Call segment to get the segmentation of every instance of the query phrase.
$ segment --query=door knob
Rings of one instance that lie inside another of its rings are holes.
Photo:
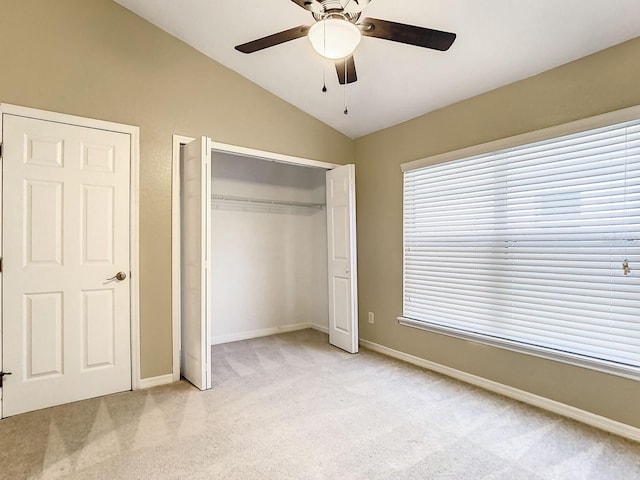
[[[115,280],[122,281],[126,279],[126,273],[122,272],[118,272],[115,276],[109,278],[106,280]]]

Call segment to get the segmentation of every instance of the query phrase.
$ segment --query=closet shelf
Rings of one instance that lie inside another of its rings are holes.
[[[253,204],[263,206],[279,206],[299,208],[318,209],[323,209],[326,205],[322,203],[316,203],[302,202],[277,200],[249,197],[228,195],[212,194],[211,199],[218,202],[241,203]]]

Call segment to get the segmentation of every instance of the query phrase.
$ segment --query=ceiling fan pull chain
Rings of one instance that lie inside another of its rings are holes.
[[[323,83],[322,92],[326,92],[327,90],[326,85],[325,66],[323,62],[322,66],[323,76]],[[326,24],[324,24],[323,27],[323,37],[324,35],[323,42],[323,49],[326,53]]]
[[[326,55],[326,22],[323,22],[322,27],[323,25],[323,55]]]
[[[325,70],[325,66],[323,62],[322,69],[323,83],[322,92],[327,92],[326,81]]]
[[[344,112],[342,112],[346,115],[348,114],[347,101],[347,87],[348,83],[347,70],[347,61],[345,58],[344,65],[344,74],[345,78],[344,89]]]

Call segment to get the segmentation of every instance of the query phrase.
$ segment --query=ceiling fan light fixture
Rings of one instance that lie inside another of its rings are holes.
[[[358,45],[361,38],[361,34],[357,26],[345,19],[341,18],[327,18],[312,25],[308,33],[308,37],[315,51],[327,58],[335,60],[344,58],[350,56]]]

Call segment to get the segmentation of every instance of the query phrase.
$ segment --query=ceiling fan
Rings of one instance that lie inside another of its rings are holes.
[[[291,0],[296,4],[311,12],[316,22],[312,26],[302,25],[236,46],[235,49],[246,54],[252,53],[302,37],[308,36],[314,49],[321,55],[334,60],[340,85],[357,81],[353,52],[359,43],[361,36],[374,37],[415,46],[443,51],[448,50],[456,38],[456,34],[427,28],[372,18],[365,18],[360,22],[361,13],[371,0]]]

